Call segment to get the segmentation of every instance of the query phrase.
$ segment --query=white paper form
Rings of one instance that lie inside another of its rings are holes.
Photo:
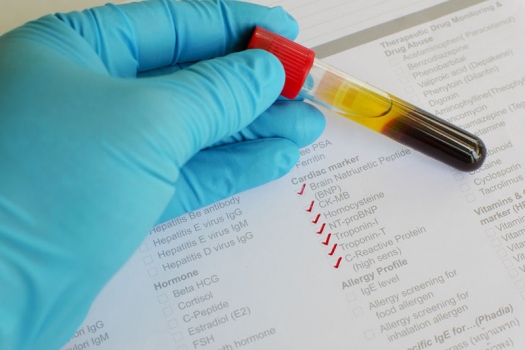
[[[226,199],[153,228],[136,254],[102,292],[77,334],[64,349],[395,349],[525,349],[525,150],[525,48],[521,39],[525,30],[525,3],[513,1],[474,1],[466,8],[456,0],[415,12],[396,24],[395,19],[317,46],[319,52],[330,52],[324,60],[359,78],[380,87],[482,137],[490,153],[482,169],[472,173],[459,172],[334,114],[327,112],[327,130],[314,144],[302,150],[302,157],[293,171],[282,179]],[[381,34],[387,27],[392,34]]]
[[[391,20],[429,8],[437,4],[446,2],[446,0],[373,0],[369,1],[357,0],[312,0],[308,1],[294,0],[262,0],[258,1],[248,1],[268,6],[281,6],[291,13],[300,22],[300,31],[297,41],[304,45],[311,47],[336,39]]]

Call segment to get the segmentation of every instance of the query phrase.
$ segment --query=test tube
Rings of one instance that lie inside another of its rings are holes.
[[[314,51],[279,35],[257,26],[247,47],[262,49],[273,53],[283,64],[286,76],[283,90],[280,95],[290,99],[302,98],[312,101],[409,147],[461,171],[473,171],[481,166],[486,156],[486,147],[480,138],[413,105],[386,92],[348,75],[316,58]]]

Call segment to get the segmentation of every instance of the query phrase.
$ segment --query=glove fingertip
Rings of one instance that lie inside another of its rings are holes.
[[[275,139],[272,143],[272,147],[276,150],[274,158],[274,163],[276,166],[275,168],[274,179],[277,179],[285,175],[296,165],[299,160],[300,156],[299,147],[293,142],[287,139]]]
[[[237,71],[244,72],[245,79],[241,80],[242,86],[237,89],[238,98],[242,98],[246,101],[251,101],[251,104],[256,107],[252,117],[254,118],[262,113],[273,104],[280,94],[284,85],[285,75],[282,65],[278,59],[270,53],[263,50],[255,49],[240,52],[229,55],[228,57],[238,62]],[[242,76],[238,73],[237,77]]]
[[[304,120],[303,124],[302,122],[303,128],[302,132],[297,133],[298,137],[296,140],[297,146],[301,148],[306,146],[312,143],[319,138],[324,131],[326,126],[326,119],[323,113],[316,107],[308,103],[296,102],[301,104],[303,112],[302,119]]]
[[[293,41],[298,35],[299,31],[299,27],[298,23],[294,17],[290,14],[281,6],[277,6],[270,9],[268,13],[268,17],[272,21],[265,21],[267,25],[267,29],[275,32]]]

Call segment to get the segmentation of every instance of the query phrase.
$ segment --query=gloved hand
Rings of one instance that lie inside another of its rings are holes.
[[[172,2],[166,0],[96,8],[79,13],[49,16],[23,26],[0,38],[0,349],[57,349],[70,338],[85,316],[91,303],[103,286],[133,253],[154,224],[277,178],[290,170],[298,159],[298,148],[311,142],[323,131],[324,119],[319,111],[299,101],[275,101],[281,90],[284,78],[283,68],[274,56],[259,50],[235,52],[244,48],[256,24],[290,37],[297,34],[296,22],[280,8],[271,9],[235,1],[194,1]]]

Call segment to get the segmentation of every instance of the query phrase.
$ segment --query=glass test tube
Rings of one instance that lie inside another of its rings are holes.
[[[248,48],[258,48],[266,50],[276,55],[284,66],[286,76],[285,85],[281,94],[285,97],[293,99],[298,96],[310,100],[334,111],[339,114],[433,158],[462,171],[473,171],[481,166],[486,156],[486,147],[478,137],[415,106],[368,84],[360,81],[315,58],[314,51],[258,26],[253,35]]]

